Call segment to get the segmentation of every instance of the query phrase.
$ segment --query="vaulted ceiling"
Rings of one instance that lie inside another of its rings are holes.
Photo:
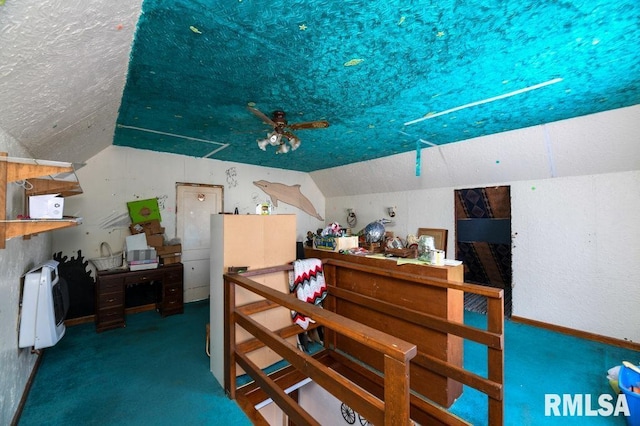
[[[275,1],[145,0],[137,3],[123,0],[51,0],[43,2],[0,1],[0,96],[3,107],[0,127],[38,156],[69,156],[81,162],[109,144],[308,172],[612,109],[640,103],[640,4],[637,0],[529,1],[516,0],[460,1],[335,0],[313,1]],[[251,106],[269,116],[273,110],[285,110],[289,124],[319,120],[329,121],[328,128],[293,130],[302,143],[297,150],[278,155],[272,145],[261,151],[256,143],[272,129],[247,107]]]

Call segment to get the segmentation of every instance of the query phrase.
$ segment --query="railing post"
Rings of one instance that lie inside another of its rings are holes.
[[[495,333],[502,336],[504,332],[504,306],[502,298],[487,298],[487,331]],[[488,347],[488,379],[501,385],[504,385],[504,352],[502,348],[496,349]],[[503,392],[499,400],[489,397],[488,402],[488,420],[491,425],[504,425],[504,396]]]
[[[385,412],[385,425],[390,425],[405,426],[410,424],[410,417],[409,390],[410,386],[409,377],[409,360],[402,361],[394,359],[387,355],[384,356],[384,390]]]

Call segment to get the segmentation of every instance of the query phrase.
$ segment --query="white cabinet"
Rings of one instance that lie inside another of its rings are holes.
[[[211,371],[222,386],[224,386],[224,299],[223,274],[232,266],[236,267],[247,266],[250,270],[290,263],[296,259],[296,215],[211,215],[210,298],[210,336]],[[286,326],[291,324],[290,311],[284,308],[277,308],[252,315],[254,319],[272,330]],[[276,274],[259,277],[256,281],[288,294],[288,278],[286,273],[281,272]],[[272,364],[281,358],[268,348],[263,348],[250,354],[250,359],[262,368]],[[241,289],[236,289],[236,301],[239,306],[261,299]],[[237,341],[241,342],[250,336],[238,326],[236,330]],[[242,370],[238,368],[239,375]]]

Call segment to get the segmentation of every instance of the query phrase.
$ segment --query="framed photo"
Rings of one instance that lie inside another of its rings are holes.
[[[447,245],[448,229],[426,228],[419,228],[417,235],[418,239],[421,235],[425,235],[434,237],[434,244],[436,249],[445,251],[446,255]]]

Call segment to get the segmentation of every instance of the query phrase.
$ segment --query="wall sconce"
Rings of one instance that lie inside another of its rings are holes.
[[[393,218],[396,214],[396,211],[397,207],[393,206],[395,207],[389,207],[388,210],[388,215]]]
[[[348,208],[347,211],[347,223],[351,229],[352,228],[357,225],[357,218],[355,212],[353,208]]]

